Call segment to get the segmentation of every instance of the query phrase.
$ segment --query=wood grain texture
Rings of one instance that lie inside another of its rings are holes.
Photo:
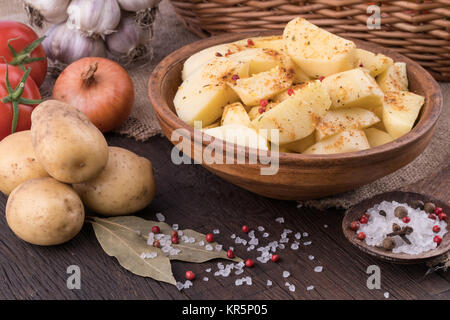
[[[245,164],[202,164],[211,172],[243,188],[261,195],[277,199],[296,200],[308,200],[327,196],[351,190],[374,181],[393,172],[409,163],[422,153],[431,140],[437,120],[441,112],[443,100],[440,88],[432,76],[415,62],[389,49],[370,43],[354,40],[358,47],[392,57],[396,61],[404,61],[407,65],[410,90],[425,97],[425,102],[418,120],[411,132],[387,144],[362,151],[331,155],[308,155],[289,153],[279,153],[279,170],[276,175],[260,175],[260,169],[267,166],[260,164],[250,164],[249,158],[256,159],[257,150],[223,144],[223,151],[245,154]],[[197,161],[201,162],[202,151],[209,145],[210,137],[205,134],[202,143],[193,141],[194,129],[176,116],[173,99],[181,81],[181,71],[185,60],[193,54],[203,49],[219,44],[231,42],[244,38],[277,34],[273,32],[266,32],[231,34],[200,40],[178,50],[166,57],[154,70],[149,81],[149,96],[164,134],[170,139],[174,130],[183,129],[191,136],[187,138],[191,147],[191,153]],[[177,145],[180,140],[172,142]]]
[[[192,288],[179,292],[174,286],[135,276],[121,267],[115,259],[104,253],[97,241],[90,225],[85,225],[81,233],[73,240],[63,245],[48,248],[29,245],[16,238],[7,226],[3,214],[0,221],[0,299],[234,299],[384,299],[383,292],[389,292],[392,299],[450,299],[450,278],[448,273],[440,272],[423,277],[427,269],[424,265],[400,266],[381,261],[358,250],[345,239],[341,229],[342,211],[331,210],[323,212],[306,208],[297,208],[295,202],[274,200],[255,195],[222,180],[198,165],[174,165],[170,160],[171,145],[165,138],[155,137],[145,144],[126,138],[111,135],[107,138],[111,145],[125,147],[151,160],[154,166],[157,185],[157,194],[152,204],[138,215],[148,219],[155,219],[155,213],[162,212],[169,224],[178,223],[181,228],[191,228],[205,234],[218,227],[221,231],[215,238],[226,246],[234,245],[238,256],[256,258],[255,252],[248,252],[241,246],[234,244],[230,236],[233,232],[243,237],[239,230],[244,223],[252,227],[264,226],[270,235],[267,241],[278,240],[284,228],[309,233],[310,246],[301,245],[299,250],[284,249],[280,251],[281,260],[277,263],[258,264],[240,276],[252,276],[253,286],[235,287],[234,282],[237,277],[223,278],[204,271],[210,266],[215,270],[217,261],[201,264],[173,263],[173,272],[176,279],[182,280],[187,269],[194,271],[198,277]],[[448,189],[439,188],[450,179],[450,168],[422,183],[434,198],[448,199]],[[81,267],[81,290],[67,290],[66,285],[66,268],[73,263]],[[381,290],[369,290],[366,286],[368,265],[379,265],[382,272]],[[286,279],[281,277],[284,270],[290,271],[292,276],[286,280],[296,285],[296,291],[291,294],[284,285]],[[6,197],[0,195],[0,212],[4,212]],[[314,273],[313,268],[321,264],[324,268],[323,273]],[[271,279],[274,284],[270,289],[266,287],[266,279]],[[285,220],[284,224],[275,223],[275,219],[282,216]],[[305,291],[308,285],[315,285],[315,290]],[[206,275],[211,279],[205,283],[201,279]],[[308,255],[315,255],[315,260],[309,260]]]

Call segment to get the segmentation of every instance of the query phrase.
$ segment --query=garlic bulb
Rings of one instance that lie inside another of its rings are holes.
[[[67,10],[68,16],[68,25],[72,28],[80,30],[83,34],[90,37],[93,36],[103,36],[112,33],[119,24],[121,17],[120,8],[116,0],[72,0]]]
[[[148,51],[147,45],[152,31],[141,28],[136,21],[134,16],[126,16],[122,18],[116,32],[106,36],[106,42],[108,50],[114,55],[120,58],[124,58],[129,62],[134,61],[144,56]]]
[[[128,11],[135,12],[140,11],[142,10],[156,7],[159,4],[160,0],[117,0],[117,1],[122,9]]]
[[[66,13],[70,0],[24,0],[25,4],[25,7],[30,19],[30,23],[39,27],[43,27],[42,26],[43,19],[44,20],[53,24],[57,24],[63,22],[67,19],[67,13]]]
[[[65,64],[69,64],[84,57],[92,56],[97,57],[106,57],[106,48],[103,40],[85,37],[77,30],[70,28],[64,23],[52,27],[46,34],[46,38],[43,43],[44,48],[49,59],[55,61]]]

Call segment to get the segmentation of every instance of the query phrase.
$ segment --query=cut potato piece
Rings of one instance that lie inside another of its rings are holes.
[[[234,53],[247,49],[246,47],[233,43],[228,43],[207,48],[193,55],[186,60],[183,67],[182,74],[182,80],[186,79],[196,71],[219,56],[227,56]]]
[[[287,99],[294,94],[295,94],[295,92],[299,90],[307,84],[306,81],[305,83],[299,84],[297,84],[280,93],[276,95],[275,95],[273,99],[276,101],[281,102]]]
[[[290,97],[279,104],[274,108],[260,115],[252,121],[252,125],[259,130],[261,134],[267,134],[269,140],[271,140],[271,134],[270,130],[274,129],[279,131],[279,142],[271,141],[278,144],[284,144],[304,138],[313,132],[317,124],[329,108],[331,103],[330,99],[325,89],[319,81],[310,82]],[[265,133],[261,133],[264,128]]]
[[[311,134],[299,140],[283,145],[283,147],[287,148],[287,149],[295,152],[302,153],[316,142],[315,139],[315,135],[316,134],[312,133]]]
[[[350,152],[358,151],[363,150],[370,148],[369,143],[363,131],[361,130],[348,130],[328,138],[316,143],[303,152],[305,154],[332,154]]]
[[[247,113],[247,112],[243,106],[240,102],[236,102],[236,103],[225,106],[221,121],[221,126],[232,124],[240,124],[246,126],[250,126],[250,119]]]
[[[221,126],[214,128],[203,130],[204,133],[225,141],[239,145],[263,150],[268,150],[268,143],[266,138],[259,134],[258,134],[256,130],[245,126],[236,124]]]
[[[316,130],[316,140],[319,141],[343,131],[354,129],[361,129],[369,127],[376,123],[380,122],[380,119],[372,112],[368,110],[360,108],[343,108],[341,109],[328,111],[317,125]]]
[[[279,51],[284,50],[285,46],[284,45],[283,37],[281,35],[277,36],[269,36],[257,37],[245,39],[235,42],[235,44],[243,46],[245,46],[257,48],[266,48],[275,50]]]
[[[264,109],[264,111],[260,112],[261,106],[258,106],[252,107],[248,113],[248,115],[251,121],[253,120],[257,117],[264,112],[266,112],[272,109],[280,103],[276,102],[269,102],[269,103]]]
[[[283,52],[265,48],[252,48],[230,55],[229,58],[233,60],[249,63],[249,76],[260,73],[268,71],[278,66],[287,70],[294,67],[293,63],[291,59],[288,55]]]
[[[377,82],[379,86],[383,92],[396,91],[408,91],[408,82],[406,64],[403,62],[396,62],[385,71],[377,77]]]
[[[370,75],[374,77],[378,75],[386,70],[393,65],[393,60],[390,58],[380,53],[376,54],[369,51],[357,48],[356,51],[356,55],[358,60],[357,65],[360,67],[366,68],[370,73]]]
[[[302,18],[296,18],[288,23],[284,31],[283,36],[287,52],[298,66],[310,77],[315,78],[326,76],[354,68],[356,61],[356,47],[353,42],[342,38],[320,28]]]
[[[368,128],[364,130],[365,133],[370,146],[371,148],[376,147],[390,142],[394,140],[387,132],[374,128]]]
[[[388,133],[395,139],[400,137],[409,132],[412,128],[417,118],[421,108],[424,103],[424,97],[407,91],[398,91],[396,92],[389,92],[385,95],[383,109],[383,122]]]
[[[208,126],[219,118],[222,114],[225,105],[238,101],[239,99],[235,93],[227,84],[231,77],[236,74],[243,78],[248,76],[248,72],[249,64],[247,63],[234,61],[226,58],[217,58],[201,68],[183,82],[176,93],[174,100],[175,109],[180,119],[192,126],[195,121],[202,121],[202,126]]]
[[[356,107],[372,109],[381,106],[383,102],[383,93],[373,78],[367,72],[360,68],[356,68],[351,70],[325,77],[322,82],[327,89],[332,102],[332,108],[343,108]]]
[[[231,86],[241,99],[246,106],[253,106],[259,104],[261,99],[269,99],[278,93],[288,88],[292,85],[293,77],[293,69],[288,70],[277,66],[269,71],[260,73],[248,78],[241,78],[236,81],[236,84],[232,84]]]

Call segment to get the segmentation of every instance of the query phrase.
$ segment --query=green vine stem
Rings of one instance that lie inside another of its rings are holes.
[[[40,103],[44,100],[42,100],[23,98],[22,95],[24,91],[26,82],[31,72],[31,68],[26,69],[24,74],[21,80],[15,89],[13,89],[9,80],[9,74],[8,65],[9,64],[5,63],[6,67],[6,77],[5,82],[8,95],[4,97],[0,100],[3,103],[12,103],[13,112],[13,116],[11,134],[16,132],[19,117],[19,104],[30,105],[35,105]]]
[[[13,60],[8,64],[15,66],[17,66],[23,70],[21,71],[25,71],[25,65],[38,61],[46,59],[45,57],[31,57],[32,52],[38,47],[39,47],[46,37],[44,36],[34,41],[28,45],[22,50],[18,52],[10,45],[11,41],[17,40],[17,38],[9,39],[7,44],[13,56]]]

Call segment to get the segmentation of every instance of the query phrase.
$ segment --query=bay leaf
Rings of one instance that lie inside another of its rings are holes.
[[[88,220],[93,226],[97,238],[104,251],[110,256],[116,257],[121,266],[137,275],[145,277],[150,277],[156,280],[165,282],[176,285],[176,281],[172,273],[171,264],[169,258],[165,256],[161,250],[152,246],[147,245],[147,241],[134,230],[120,223],[112,223],[105,219],[93,217]],[[156,251],[157,257],[150,259],[144,259],[140,256],[144,253],[150,253]]]
[[[195,238],[195,243],[186,243],[179,236],[179,244],[172,244],[172,247],[181,251],[176,255],[170,255],[168,256],[170,260],[176,260],[188,262],[199,263],[205,262],[214,259],[225,259],[237,262],[244,261],[238,257],[231,259],[227,257],[226,251],[222,250],[218,251],[216,248],[217,242],[208,243],[205,239],[205,235],[190,229],[181,230],[185,236]],[[173,229],[166,223],[147,220],[134,216],[121,216],[119,217],[103,218],[101,219],[104,223],[117,224],[124,228],[128,228],[129,231],[139,234],[147,241],[149,233],[152,232],[152,226],[159,226],[161,234],[169,235]],[[207,244],[211,245],[213,249],[210,251],[205,249]],[[202,240],[206,244],[203,246],[198,245]]]

